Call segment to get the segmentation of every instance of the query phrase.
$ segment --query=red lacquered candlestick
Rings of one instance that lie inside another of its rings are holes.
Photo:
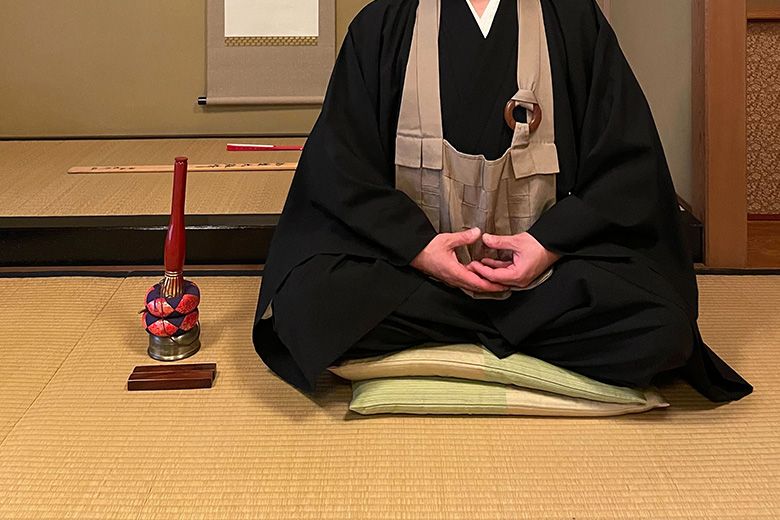
[[[171,213],[164,250],[165,276],[161,283],[163,295],[167,297],[177,296],[183,292],[183,269],[186,249],[184,213],[185,209],[186,183],[188,158],[178,156],[175,160]]]

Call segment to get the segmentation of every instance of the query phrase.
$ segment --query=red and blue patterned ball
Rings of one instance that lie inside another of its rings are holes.
[[[199,314],[198,309],[183,316],[160,318],[152,315],[145,310],[142,314],[142,323],[146,331],[154,336],[165,337],[178,336],[192,329],[198,324]]]
[[[196,284],[185,280],[182,294],[168,298],[163,296],[160,283],[156,284],[147,291],[144,311],[141,316],[142,324],[147,332],[153,335],[161,337],[168,337],[181,335],[192,329],[198,324],[199,314],[198,307],[200,300],[200,292]]]
[[[189,281],[185,280],[183,294],[173,297],[167,298],[162,295],[160,283],[156,284],[147,291],[145,308],[153,316],[162,318],[178,316],[182,316],[190,313],[198,307],[200,300],[200,293],[197,285]]]

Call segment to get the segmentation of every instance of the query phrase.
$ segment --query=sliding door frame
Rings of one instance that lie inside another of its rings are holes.
[[[747,35],[746,0],[693,0],[693,84],[692,99],[694,199],[691,203],[695,216],[705,224],[704,262],[709,267],[745,267],[747,263],[746,128],[746,39]]]

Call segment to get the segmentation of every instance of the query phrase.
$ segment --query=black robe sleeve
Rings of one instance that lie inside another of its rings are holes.
[[[575,19],[582,37],[567,36],[572,42],[585,41],[593,44],[580,46],[592,50],[592,56],[586,56],[591,66],[585,73],[572,73],[577,80],[585,79],[586,85],[572,87],[571,99],[581,98],[581,117],[575,138],[578,151],[576,163],[571,165],[575,172],[561,172],[574,180],[563,188],[568,191],[559,194],[559,202],[540,217],[529,231],[545,248],[563,255],[635,258],[667,276],[672,275],[674,284],[686,301],[694,303],[690,313],[695,316],[696,289],[690,258],[682,232],[675,191],[655,124],[645,96],[621,50],[614,32],[593,0],[589,14]],[[584,60],[569,60],[575,64]]]
[[[356,239],[369,243],[393,263],[406,265],[435,237],[435,230],[421,209],[404,193],[395,189],[394,163],[387,139],[383,140],[380,133],[379,80],[377,57],[380,52],[380,34],[365,34],[371,28],[360,24],[360,19],[351,25],[336,62],[322,112],[306,144],[296,175],[296,187],[304,187],[311,204],[328,218],[335,219],[355,235]],[[360,49],[355,43],[360,40]]]
[[[343,254],[385,261],[398,266],[406,266],[435,236],[435,230],[421,209],[404,193],[395,189],[394,166],[395,138],[405,66],[408,59],[417,0],[376,0],[365,7],[351,23],[335,63],[321,112],[306,142],[279,222],[275,231],[265,269],[256,318],[260,319],[290,272],[311,257],[321,254]]]
[[[561,162],[558,187],[558,202],[528,230],[546,248],[566,256],[600,257],[631,265],[632,281],[674,301],[688,313],[697,344],[684,372],[689,382],[704,395],[717,402],[739,399],[752,392],[752,387],[705,344],[698,327],[698,290],[690,253],[684,238],[676,194],[658,133],[647,100],[621,50],[614,32],[593,0],[542,0],[552,51],[566,57],[562,62],[552,59],[556,96],[556,134]],[[649,276],[650,271],[661,276]]]

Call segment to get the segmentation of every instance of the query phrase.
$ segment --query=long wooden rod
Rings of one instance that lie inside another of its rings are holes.
[[[283,162],[281,163],[235,163],[205,164],[189,165],[188,172],[248,172],[271,171],[294,171],[297,167],[298,162]],[[126,165],[122,166],[78,166],[70,168],[67,173],[70,174],[100,174],[123,173],[172,173],[174,169],[172,165]]]

